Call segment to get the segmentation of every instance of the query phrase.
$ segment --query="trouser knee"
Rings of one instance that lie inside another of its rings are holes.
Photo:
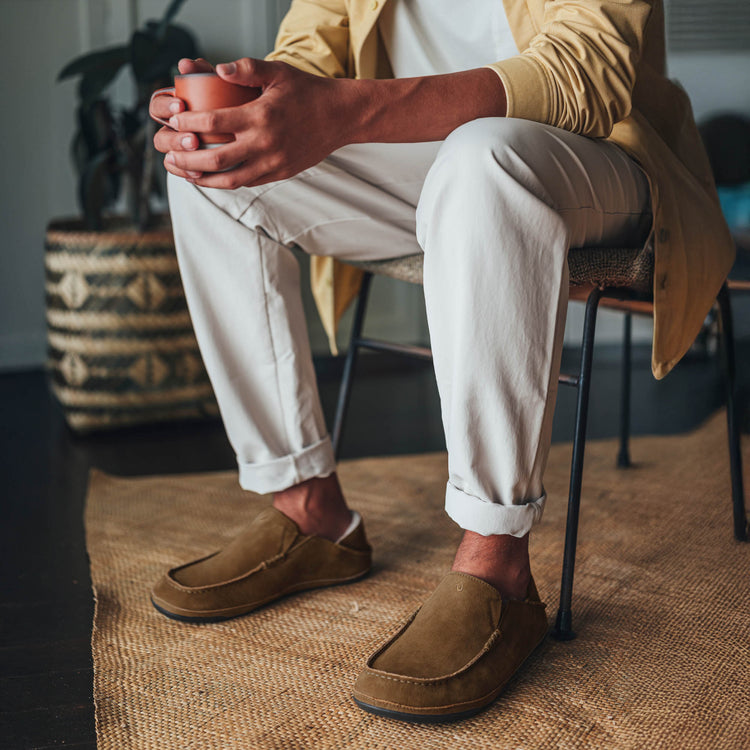
[[[525,251],[521,244],[510,241],[511,228],[524,224],[527,238],[533,234],[533,215],[526,215],[529,210],[549,211],[550,203],[542,182],[532,165],[531,151],[538,136],[538,123],[502,118],[483,118],[461,125],[446,138],[425,180],[417,210],[417,238],[425,254],[425,264],[437,263],[446,268],[453,265],[484,267],[489,251],[495,255],[492,261],[498,271],[497,264],[513,266],[513,254]],[[451,251],[444,242],[435,242],[435,229],[441,226],[461,227],[466,241]],[[431,259],[435,252],[443,252],[447,257]],[[493,245],[503,245],[499,258]]]
[[[201,218],[200,224],[204,227],[206,234],[221,232],[220,225],[230,223],[241,224],[245,230],[254,231],[259,228],[266,232],[265,228],[269,223],[262,209],[260,202],[256,200],[251,189],[244,188],[242,192],[198,187],[179,177],[169,174],[167,180],[169,205],[173,223],[179,223],[188,218],[192,224],[196,218]],[[190,247],[201,247],[200,243],[191,243]]]

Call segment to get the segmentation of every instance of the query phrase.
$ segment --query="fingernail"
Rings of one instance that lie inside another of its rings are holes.
[[[169,152],[166,157],[165,161],[170,164],[175,164],[175,158],[172,152]]]
[[[217,70],[220,69],[220,72],[226,75],[233,75],[236,71],[236,63],[228,63],[217,66]]]
[[[187,149],[191,149],[194,148],[194,144],[192,136],[185,136],[181,141],[182,146]]]
[[[179,113],[181,110],[181,104],[178,102],[174,102],[172,103],[171,103],[169,108],[170,112],[175,113]]]
[[[169,126],[176,130],[178,129],[178,120],[177,116],[172,116],[169,120]]]
[[[201,176],[201,174],[200,172],[192,171],[188,171],[186,172],[190,177],[195,178],[197,178]]]

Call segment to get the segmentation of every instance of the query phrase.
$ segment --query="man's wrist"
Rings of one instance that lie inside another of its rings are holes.
[[[339,124],[337,135],[341,138],[340,146],[352,143],[377,142],[412,142],[442,140],[454,129],[462,124],[481,117],[504,116],[506,111],[505,91],[499,77],[487,67],[454,74],[406,79],[336,79],[336,120]]]
[[[358,143],[373,142],[375,139],[372,132],[371,124],[375,118],[374,111],[374,96],[373,85],[375,81],[367,79],[342,79],[335,79],[336,89],[334,111],[337,133],[340,142],[337,147]]]

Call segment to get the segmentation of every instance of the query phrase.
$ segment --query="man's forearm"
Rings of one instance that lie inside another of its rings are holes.
[[[217,66],[217,73],[228,82],[262,89],[261,96],[246,105],[208,111],[183,111],[180,102],[173,102],[179,109],[156,136],[157,148],[166,153],[165,166],[170,172],[202,186],[226,189],[261,184],[288,178],[318,163],[339,148],[354,143],[377,142],[420,142],[442,140],[460,125],[481,117],[504,116],[506,112],[505,90],[500,79],[492,70],[483,68],[445,75],[406,79],[360,80],[321,77],[302,72],[286,64],[244,58],[233,63]],[[235,139],[218,149],[198,149],[200,133],[230,133]]]
[[[505,116],[507,108],[504,86],[498,76],[487,67],[462,72],[417,78],[378,80],[337,81],[342,84],[339,102],[342,116],[347,124],[344,129],[347,143],[371,142],[414,142],[442,140],[458,126],[481,117]]]

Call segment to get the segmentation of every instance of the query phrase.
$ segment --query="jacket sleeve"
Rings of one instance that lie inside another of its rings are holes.
[[[517,56],[489,65],[500,77],[506,90],[509,117],[538,121],[591,137],[608,137],[616,123],[628,116],[631,109],[631,97],[647,24],[655,0],[549,0],[545,5],[543,22],[525,50]]]
[[[292,0],[291,7],[281,23],[274,49],[265,59],[286,62],[309,73],[327,77],[346,77],[348,72],[349,42],[349,20],[345,0]]]

